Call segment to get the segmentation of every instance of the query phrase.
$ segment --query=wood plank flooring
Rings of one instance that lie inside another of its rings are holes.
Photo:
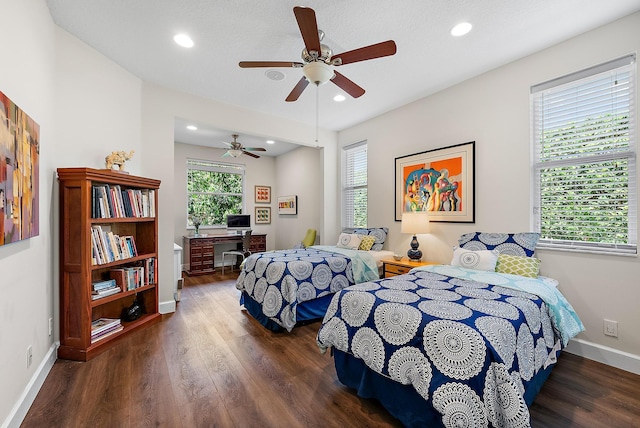
[[[240,308],[234,283],[237,271],[222,278],[219,274],[187,278],[176,313],[163,316],[162,322],[127,337],[111,349],[87,363],[57,360],[21,426],[26,427],[396,427],[402,426],[375,401],[361,398],[337,380],[332,358],[319,352],[314,340],[320,322],[297,327],[290,333],[274,333],[265,329]],[[640,377],[565,352],[530,409],[532,427],[640,427]]]

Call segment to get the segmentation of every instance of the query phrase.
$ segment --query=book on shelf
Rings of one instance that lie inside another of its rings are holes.
[[[92,188],[92,218],[114,218],[137,217],[155,217],[155,189],[122,189],[120,185],[95,184]]]
[[[98,291],[94,291],[91,296],[92,300],[97,300],[111,295],[120,293],[122,290],[120,287],[116,286],[110,288],[104,289]]]
[[[92,344],[107,337],[117,333],[123,330],[124,328],[121,324],[112,328],[95,335],[91,335],[91,342]]]
[[[115,280],[113,279],[107,279],[109,280],[105,280],[94,282],[92,283],[92,287],[94,291],[97,291],[103,289],[111,288],[117,285]]]
[[[99,318],[91,322],[91,329],[92,335],[97,334],[114,326],[120,325],[122,321],[118,318],[110,318],[102,317],[104,318]]]
[[[120,236],[112,232],[109,225],[95,225],[91,227],[92,257],[92,264],[94,259],[97,265],[123,260],[138,256],[134,237],[130,235],[126,236]]]

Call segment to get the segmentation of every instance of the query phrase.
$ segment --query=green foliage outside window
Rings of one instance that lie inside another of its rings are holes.
[[[241,214],[243,205],[243,174],[239,167],[231,165],[201,163],[198,166],[198,161],[190,161],[187,174],[188,214],[187,225],[192,227],[199,219],[202,226],[226,226],[226,215],[231,214]]]

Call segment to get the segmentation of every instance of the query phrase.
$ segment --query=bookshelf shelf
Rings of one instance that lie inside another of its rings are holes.
[[[108,349],[119,339],[138,329],[159,321],[157,276],[158,236],[157,210],[160,181],[111,171],[86,168],[58,168],[60,208],[60,337],[59,358],[86,361]],[[135,299],[142,307],[142,316],[133,321],[120,321],[108,331],[102,332],[95,325],[107,320],[118,320],[125,309],[130,307]],[[93,299],[92,294],[99,295],[105,293],[104,297]]]

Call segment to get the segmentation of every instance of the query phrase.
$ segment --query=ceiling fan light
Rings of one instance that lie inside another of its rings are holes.
[[[239,157],[242,153],[242,150],[236,149],[230,149],[232,150],[228,150],[228,152],[231,156],[235,158]]]
[[[330,80],[334,75],[333,69],[327,64],[323,62],[319,61],[308,63],[303,66],[303,72],[305,76],[309,81],[318,85],[324,84]]]

